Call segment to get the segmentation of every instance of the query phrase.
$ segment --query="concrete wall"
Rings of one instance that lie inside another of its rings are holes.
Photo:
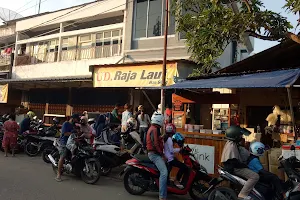
[[[65,61],[50,63],[44,63],[40,64],[30,65],[19,66],[13,67],[12,75],[12,79],[33,78],[59,77],[71,76],[90,75],[91,75],[91,72],[89,72],[89,67],[90,65],[113,64],[119,61],[122,57],[123,56],[115,56],[113,57],[87,60],[69,61]]]
[[[10,36],[15,34],[16,26],[14,25],[9,25],[11,26],[2,25],[4,26],[0,26],[0,39],[1,41],[1,37]]]
[[[66,22],[72,20],[76,20],[80,19],[95,16],[93,15],[106,14],[112,12],[121,11],[125,9],[126,1],[127,0],[105,0],[103,1],[98,1],[94,3],[83,6],[79,6],[47,14],[41,16],[20,21],[17,22],[16,30],[19,31],[25,30],[31,27],[39,26],[40,24],[45,23],[42,25],[46,26],[45,25],[57,24],[62,22]],[[56,20],[52,20],[51,22],[47,22],[52,19],[53,19],[56,18]]]

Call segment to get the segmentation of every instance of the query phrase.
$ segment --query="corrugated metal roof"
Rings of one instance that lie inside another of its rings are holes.
[[[15,79],[2,79],[1,78],[0,83],[15,83],[32,82],[69,82],[76,81],[74,82],[83,81],[92,81],[92,75],[87,75],[83,76],[72,76],[60,77],[56,77],[38,78],[33,78]]]

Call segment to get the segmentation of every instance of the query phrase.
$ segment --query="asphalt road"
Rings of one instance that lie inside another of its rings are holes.
[[[36,157],[32,158],[25,155],[18,155],[15,157],[7,157],[6,159],[0,151],[0,199],[3,200],[81,200],[85,199],[118,200],[130,199],[131,200],[157,200],[159,194],[148,192],[141,196],[134,196],[127,193],[124,188],[122,179],[119,178],[117,174],[122,169],[115,169],[110,177],[101,177],[97,184],[93,185],[89,185],[73,176],[63,176],[63,182],[56,182],[54,179],[55,176],[53,171],[51,165],[44,163],[40,157]],[[168,200],[190,199],[187,196],[169,196]]]

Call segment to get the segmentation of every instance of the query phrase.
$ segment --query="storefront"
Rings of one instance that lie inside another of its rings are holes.
[[[300,123],[298,102],[300,98],[299,81],[300,69],[292,69],[258,73],[222,75],[215,77],[207,77],[197,80],[189,80],[166,87],[166,89],[171,89],[177,93],[173,97],[173,120],[178,128],[186,137],[189,144],[198,144],[206,146],[212,146],[215,152],[214,167],[215,172],[219,163],[220,165],[220,158],[223,147],[225,143],[224,132],[230,125],[240,125],[246,128],[252,132],[251,137],[246,138],[247,141],[263,140],[262,136],[269,119],[269,115],[274,115],[273,107],[276,106],[276,112],[281,114],[281,118],[278,122],[276,114],[272,127],[278,127],[278,130],[274,131],[270,134],[271,143],[263,141],[273,147],[277,147],[274,141],[278,141],[279,145],[293,142],[298,136],[296,129]],[[265,107],[267,113],[257,112],[261,107]]]
[[[158,61],[154,62],[131,63],[110,65],[94,66],[93,75],[93,86],[96,88],[118,88],[129,91],[130,100],[129,102],[135,109],[138,105],[143,104],[147,112],[150,113],[157,108],[157,106],[160,102],[160,92],[159,87],[161,86],[162,72],[162,61]],[[186,78],[192,71],[195,66],[195,63],[188,61],[183,61],[171,61],[167,62],[166,85],[172,85],[181,80]],[[167,95],[167,104],[171,105],[171,95]],[[150,88],[148,87],[157,88],[157,90],[144,90],[144,88]]]

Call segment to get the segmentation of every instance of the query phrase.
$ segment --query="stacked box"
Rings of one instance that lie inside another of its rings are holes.
[[[270,149],[268,154],[269,162],[269,172],[276,174],[281,180],[283,180],[285,179],[284,175],[284,171],[282,169],[278,169],[279,165],[279,163],[278,159],[281,155],[282,153],[282,149],[280,148],[274,148]]]
[[[263,156],[260,157],[260,161],[263,166],[265,170],[269,171],[269,166],[268,155],[268,151],[265,151]]]

